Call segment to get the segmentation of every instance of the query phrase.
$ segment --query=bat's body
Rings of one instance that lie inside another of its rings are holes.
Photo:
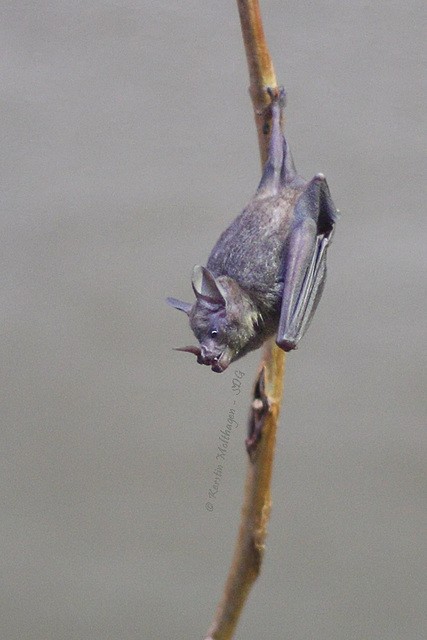
[[[200,342],[200,347],[186,347],[181,349],[196,354],[199,363],[210,365],[214,371],[221,372],[234,360],[259,347],[268,338],[277,333],[276,343],[286,351],[294,349],[307,328],[322,292],[326,273],[326,252],[337,216],[325,179],[320,173],[308,183],[297,174],[284,136],[279,125],[284,94],[282,90],[277,98],[272,98],[272,130],[268,158],[258,190],[246,208],[223,233],[212,250],[206,268],[194,266],[192,281],[197,303],[192,305],[168,298],[170,305],[188,313],[193,331]]]
[[[286,240],[289,235],[294,207],[302,188],[297,189],[287,188],[277,195],[262,197],[256,196],[232,224],[222,234],[211,253],[206,267],[214,277],[226,276],[238,283],[244,292],[248,292],[252,304],[264,321],[259,324],[257,336],[260,344],[277,331],[279,321],[284,282],[282,270],[287,252]]]

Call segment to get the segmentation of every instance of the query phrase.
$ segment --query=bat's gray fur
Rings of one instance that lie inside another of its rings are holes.
[[[195,354],[199,363],[211,366],[214,371],[221,372],[233,361],[260,346],[268,338],[277,333],[276,343],[286,351],[294,349],[306,330],[320,298],[326,274],[326,253],[337,217],[337,211],[331,199],[326,181],[320,173],[308,183],[296,173],[291,154],[280,126],[281,111],[284,105],[284,90],[277,94],[269,90],[272,100],[272,130],[268,158],[259,187],[249,204],[222,234],[210,254],[206,268],[196,266],[193,270],[192,283],[196,301],[193,305],[169,298],[168,303],[189,315],[191,327],[200,345],[180,349]]]

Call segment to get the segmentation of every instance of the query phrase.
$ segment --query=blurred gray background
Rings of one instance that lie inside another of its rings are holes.
[[[232,391],[232,369],[220,376],[197,365],[194,358],[171,350],[192,340],[186,318],[164,304],[168,295],[191,301],[190,273],[194,263],[205,263],[215,239],[251,197],[260,177],[258,149],[249,98],[247,69],[235,2],[116,0],[15,2],[2,2],[1,343],[2,407],[0,459],[0,640],[123,640],[202,637],[209,625],[222,590],[237,532],[246,466],[244,443],[249,396],[260,353],[242,359],[242,392],[236,399]],[[273,481],[273,510],[262,573],[251,593],[235,638],[289,638],[293,640],[423,640],[426,636],[426,313],[425,113],[426,3],[414,2],[262,2],[265,29],[278,78],[287,88],[286,130],[300,174],[308,178],[323,171],[342,215],[329,256],[329,279],[317,316],[297,352],[289,354]],[[233,431],[213,512],[204,508],[213,477],[219,435],[235,398],[238,427]]]

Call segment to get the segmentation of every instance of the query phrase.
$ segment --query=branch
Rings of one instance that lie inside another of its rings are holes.
[[[248,594],[260,571],[263,557],[267,527],[271,507],[270,486],[278,420],[282,396],[285,353],[276,346],[272,339],[264,345],[263,356],[255,382],[249,417],[248,436],[246,443],[249,458],[240,526],[234,555],[222,598],[205,640],[229,640],[233,635]],[[250,77],[250,92],[254,109],[262,167],[267,159],[271,116],[269,107],[271,100],[266,91],[266,87],[277,88],[277,83],[273,66],[265,40],[259,7],[258,0],[237,0]]]
[[[269,136],[271,115],[267,109],[270,105],[271,99],[266,91],[266,87],[277,88],[277,82],[272,61],[269,53],[264,34],[258,0],[237,0],[238,7],[249,72],[250,82],[249,90],[254,109],[262,167],[264,166],[268,153]]]

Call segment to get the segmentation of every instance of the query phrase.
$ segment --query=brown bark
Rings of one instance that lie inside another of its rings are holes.
[[[233,636],[240,615],[251,587],[260,572],[263,556],[271,505],[270,486],[278,420],[282,396],[285,355],[271,339],[264,345],[262,361],[255,381],[253,397],[249,417],[248,437],[246,443],[248,454],[248,465],[240,526],[234,555],[222,598],[205,640],[229,640]],[[237,0],[250,77],[250,92],[254,109],[262,167],[267,159],[271,116],[269,108],[271,100],[265,87],[277,88],[277,83],[273,66],[264,36],[258,0]]]

